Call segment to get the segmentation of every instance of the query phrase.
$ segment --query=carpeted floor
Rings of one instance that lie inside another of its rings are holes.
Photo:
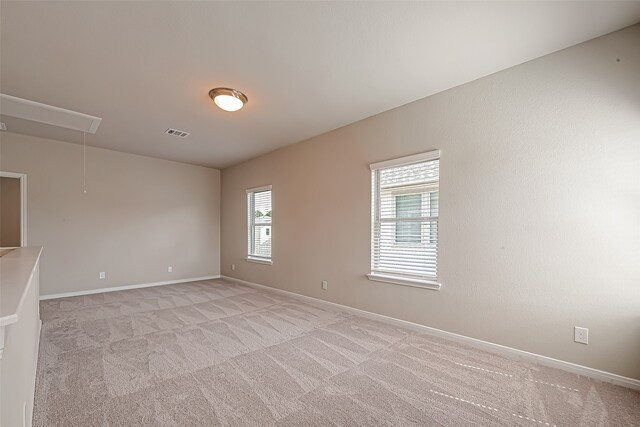
[[[34,419],[34,426],[214,426],[218,425],[347,426],[533,426],[623,426],[640,425],[640,393],[550,368],[498,356],[460,344],[275,293],[215,280],[132,290],[45,301],[41,303],[42,329]]]

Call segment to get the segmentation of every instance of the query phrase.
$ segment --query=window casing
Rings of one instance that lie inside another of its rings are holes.
[[[266,186],[247,190],[248,234],[248,243],[247,260],[271,264],[272,240],[272,195],[271,186]]]
[[[439,202],[439,150],[426,153],[378,163],[371,165],[372,175],[372,225],[371,270],[370,279],[402,284],[439,289],[440,285],[437,281],[437,273]]]

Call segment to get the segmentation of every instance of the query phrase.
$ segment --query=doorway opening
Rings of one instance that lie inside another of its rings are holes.
[[[27,174],[0,171],[0,247],[7,248],[25,246],[27,245],[27,236],[26,231],[27,227],[26,204],[26,184]]]

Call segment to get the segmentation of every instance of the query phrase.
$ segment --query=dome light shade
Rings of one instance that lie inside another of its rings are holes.
[[[209,91],[209,95],[216,105],[223,110],[231,112],[238,111],[248,102],[248,98],[241,92],[237,90],[229,88],[215,88]]]

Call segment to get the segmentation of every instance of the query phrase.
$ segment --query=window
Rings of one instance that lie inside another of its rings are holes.
[[[271,186],[257,188],[247,190],[248,222],[248,256],[246,260],[271,264],[272,218],[272,195]]]
[[[439,183],[439,150],[404,158],[372,164],[372,242],[370,279],[439,289],[437,281],[437,262]]]
[[[415,218],[421,216],[422,206],[422,194],[412,194],[408,195],[395,195],[395,206],[397,218]],[[422,239],[422,223],[415,221],[408,220],[406,221],[398,221],[395,226],[395,243],[421,243]]]

